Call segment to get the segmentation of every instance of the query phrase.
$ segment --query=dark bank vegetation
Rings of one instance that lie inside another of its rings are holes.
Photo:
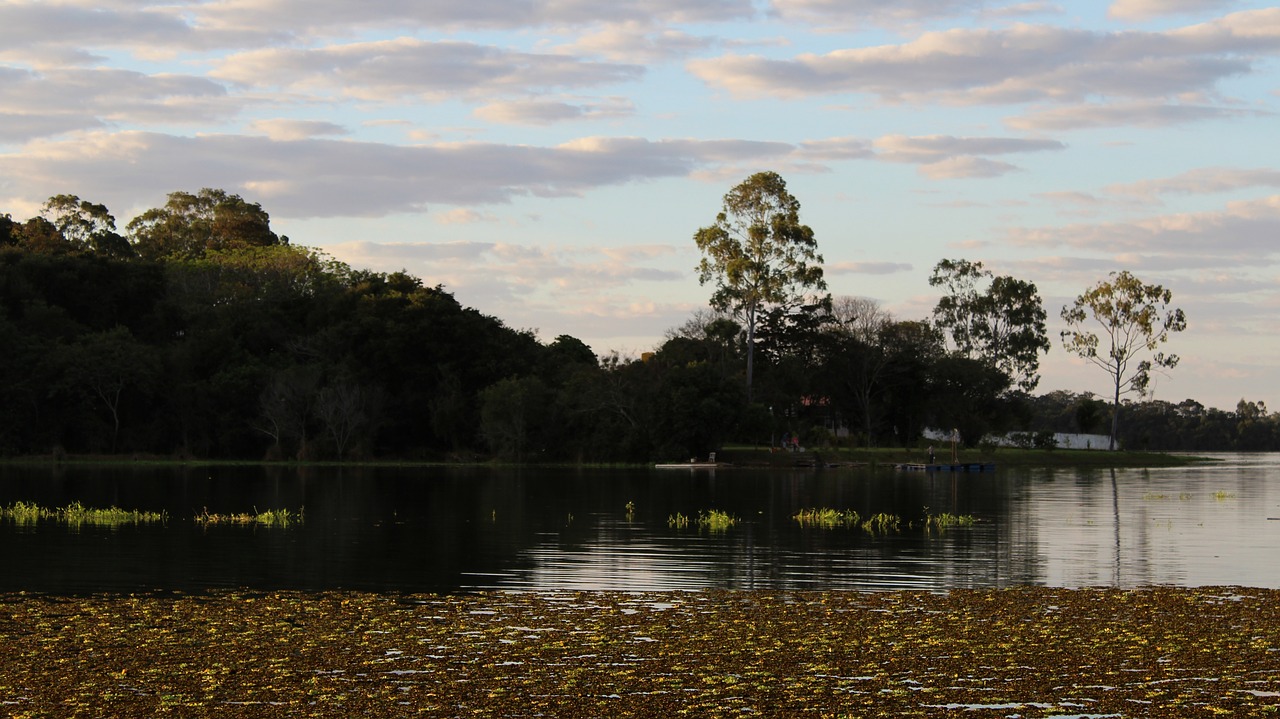
[[[702,457],[729,444],[767,448],[795,435],[806,448],[920,448],[925,427],[956,427],[970,448],[990,431],[1093,432],[1109,426],[1111,407],[1089,394],[1054,392],[1034,397],[1036,353],[1044,348],[1043,317],[1033,285],[986,272],[979,263],[944,260],[935,271],[935,282],[949,292],[933,321],[894,319],[870,300],[825,297],[758,305],[749,331],[725,314],[700,312],[645,357],[600,356],[571,335],[546,340],[458,302],[448,291],[403,272],[383,273],[353,268],[272,232],[266,210],[235,195],[209,189],[171,194],[166,204],[139,215],[120,232],[107,208],[67,195],[52,198],[39,216],[23,221],[0,217],[0,457],[84,455],[200,459],[468,461],[495,457],[510,461],[631,462]],[[1243,402],[1233,412],[1185,403],[1126,402],[1120,438],[1125,448],[1160,450],[1280,449],[1280,425],[1261,403]],[[744,380],[752,362],[751,402]]]

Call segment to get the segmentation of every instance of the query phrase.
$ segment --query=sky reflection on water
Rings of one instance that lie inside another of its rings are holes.
[[[31,529],[0,521],[1,589],[66,593],[232,588],[449,592],[488,589],[574,590],[767,589],[943,590],[1024,585],[1066,586],[1233,585],[1280,588],[1280,572],[1273,560],[1280,532],[1280,487],[1280,456],[1276,455],[1223,455],[1217,464],[1158,470],[1005,469],[990,474],[928,475],[887,470],[687,471],[419,469],[121,469],[0,467],[0,503],[29,502],[169,511],[167,526],[72,530],[47,523]],[[873,534],[858,528],[804,529],[792,518],[798,510],[817,507],[898,514],[905,526],[897,533]],[[306,507],[306,522],[293,528],[199,527],[191,519],[202,510],[230,513]],[[676,512],[691,516],[714,508],[739,517],[738,525],[722,533],[672,528],[666,520]],[[976,526],[929,533],[919,526],[926,512],[975,515]]]

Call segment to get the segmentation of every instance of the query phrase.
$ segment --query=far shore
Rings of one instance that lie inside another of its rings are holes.
[[[290,468],[313,467],[492,467],[638,469],[652,467],[655,462],[509,462],[478,455],[456,455],[425,458],[324,460],[282,460],[204,459],[188,456],[136,455],[44,455],[0,458],[0,465],[101,466],[253,466]],[[758,446],[730,445],[715,452],[714,461],[723,468],[784,468],[807,466],[817,469],[836,469],[856,467],[878,467],[928,462],[928,448],[805,448],[795,451]],[[1143,468],[1176,467],[1220,460],[1191,453],[1057,449],[959,449],[955,463],[995,463],[998,467],[1087,468]],[[937,463],[951,463],[950,447],[934,446]],[[667,458],[671,462],[710,462],[712,454],[697,457]]]

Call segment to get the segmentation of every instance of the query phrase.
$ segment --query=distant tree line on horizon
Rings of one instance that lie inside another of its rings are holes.
[[[933,283],[945,291],[932,320],[896,320],[870,299],[825,296],[814,248],[803,291],[765,293],[741,284],[719,294],[718,308],[697,313],[645,357],[597,356],[582,341],[564,334],[548,342],[459,303],[450,293],[403,272],[381,273],[353,268],[272,232],[268,212],[234,194],[209,189],[170,194],[166,205],[143,212],[120,233],[108,208],[65,194],[50,199],[39,216],[23,221],[0,217],[0,455],[125,454],[244,459],[434,459],[494,456],[517,461],[635,462],[704,456],[729,442],[770,445],[786,434],[799,434],[810,448],[834,443],[839,427],[849,430],[845,445],[917,447],[925,427],[957,427],[969,444],[994,431],[1099,431],[1110,424],[1113,405],[1091,395],[1054,392],[1035,397],[1037,354],[1048,347],[1034,284],[992,275],[978,263],[944,259],[935,269]],[[1242,401],[1233,413],[1186,402],[1123,402],[1119,438],[1126,448],[1205,450],[1280,450],[1280,422],[1260,403]],[[734,247],[724,243],[725,265],[704,268],[704,282],[743,270]],[[699,234],[709,246],[732,238],[732,218]],[[742,323],[742,302],[753,303],[750,328]]]

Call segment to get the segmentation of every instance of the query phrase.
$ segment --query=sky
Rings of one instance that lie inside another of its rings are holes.
[[[1038,285],[1055,347],[1042,359],[1040,391],[1109,392],[1107,374],[1066,353],[1058,340],[1061,308],[1115,270],[1170,289],[1188,325],[1164,347],[1182,362],[1151,381],[1154,398],[1233,410],[1240,398],[1280,407],[1280,117],[1280,6],[1219,0],[1119,0],[1100,2],[933,0],[178,0],[0,1],[0,212],[26,220],[53,194],[71,194],[109,207],[121,226],[171,193],[217,187],[262,205],[277,232],[359,268],[410,273],[453,293],[460,302],[549,341],[566,333],[602,354],[640,355],[706,305],[713,288],[698,284],[695,231],[713,222],[726,192],[756,171],[782,174],[816,236],[831,294],[873,298],[900,320],[925,319],[939,297],[927,280],[939,259],[967,259]]]

